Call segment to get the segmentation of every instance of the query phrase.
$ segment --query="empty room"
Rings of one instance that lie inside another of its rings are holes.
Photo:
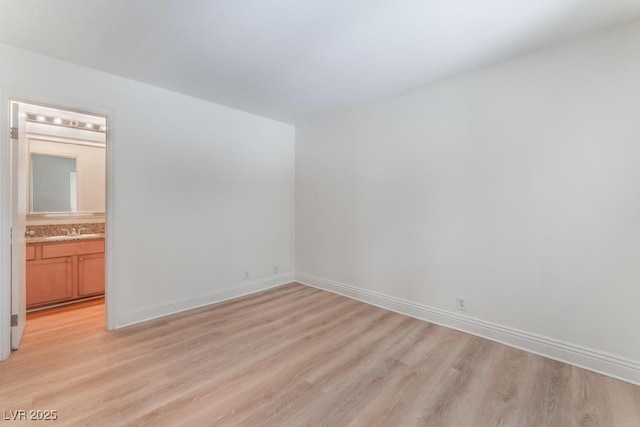
[[[0,423],[78,426],[640,426],[640,43],[640,0],[341,0],[0,0]]]

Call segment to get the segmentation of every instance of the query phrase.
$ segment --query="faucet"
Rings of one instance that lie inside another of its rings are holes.
[[[63,235],[70,236],[78,236],[83,234],[87,229],[85,228],[75,229],[77,228],[72,228],[71,230],[67,229],[61,229],[61,233],[62,231]]]

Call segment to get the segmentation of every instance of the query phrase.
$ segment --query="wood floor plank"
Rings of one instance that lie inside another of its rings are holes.
[[[613,416],[613,425],[620,426],[640,427],[640,387],[635,386],[630,384],[621,382],[611,378],[606,378],[606,384],[607,390],[610,396],[611,408]]]
[[[493,359],[490,371],[491,373],[488,386],[483,391],[484,396],[478,396],[478,400],[481,402],[475,413],[473,418],[478,425],[497,426],[517,426],[518,408],[522,405],[524,397],[524,386],[531,377],[532,370],[533,355],[510,347],[497,345],[500,350]]]
[[[483,383],[482,379],[487,370],[496,347],[496,344],[474,336],[462,350],[450,368],[442,367],[449,373],[441,382],[438,388],[438,397],[427,404],[418,415],[418,419],[426,425],[470,425],[473,420],[471,416],[475,411],[475,407],[479,402],[479,396],[472,393],[473,386],[478,386]]]
[[[578,368],[572,368],[573,412],[573,424],[580,426],[606,427],[614,424],[610,395],[608,391],[605,377],[592,374]]]
[[[60,416],[55,425],[109,425],[332,426],[412,426],[605,426],[640,427],[640,388],[629,384],[479,338],[391,312],[347,298],[297,284],[290,285],[158,319],[111,332],[104,331],[104,305],[100,300],[30,314],[22,347],[0,365],[0,412],[21,409],[57,409]]]
[[[518,425],[558,426],[571,426],[572,410],[572,367],[566,364],[537,356],[534,360],[535,367],[530,382],[531,386],[525,393],[524,402],[520,410]],[[587,375],[596,375],[591,372]]]

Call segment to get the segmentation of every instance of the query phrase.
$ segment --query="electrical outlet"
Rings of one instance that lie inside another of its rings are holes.
[[[457,297],[456,300],[456,306],[458,311],[466,311],[466,302],[464,297]]]
[[[273,268],[273,272],[274,274],[278,274],[279,272],[279,267],[278,265],[274,265]]]
[[[244,270],[246,271],[243,272],[243,276],[244,280],[248,280],[249,278],[249,271]]]

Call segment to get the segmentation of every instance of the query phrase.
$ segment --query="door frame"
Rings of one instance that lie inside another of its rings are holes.
[[[114,275],[115,205],[114,193],[116,186],[115,161],[115,139],[116,108],[97,106],[93,103],[4,87],[0,87],[0,236],[0,361],[7,359],[11,352],[11,328],[10,324],[11,308],[11,245],[10,232],[12,225],[11,212],[12,194],[10,170],[11,159],[10,154],[10,102],[15,101],[42,105],[105,116],[107,120],[106,146],[105,215],[106,230],[105,241],[105,274],[106,330],[116,329],[116,291],[113,280]]]

